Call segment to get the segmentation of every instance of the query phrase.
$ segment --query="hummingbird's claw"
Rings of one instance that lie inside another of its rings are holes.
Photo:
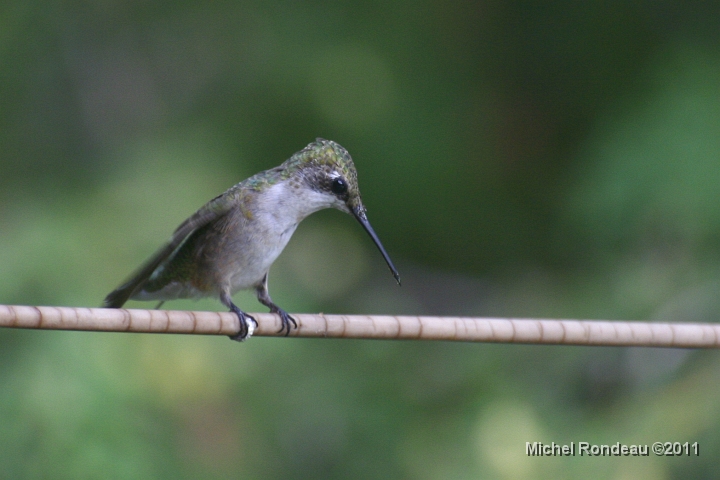
[[[291,323],[293,328],[297,329],[297,323],[287,312],[280,308],[275,306],[274,308],[271,308],[271,313],[275,313],[279,315],[281,320],[281,327],[278,331],[279,334],[285,331],[285,336],[288,336],[291,330]]]
[[[235,305],[231,303],[230,310],[238,316],[239,322],[239,330],[237,334],[229,336],[230,339],[241,342],[247,340],[258,326],[257,321],[251,315],[247,314],[241,310]],[[248,323],[248,319],[253,322],[255,326],[252,326]]]

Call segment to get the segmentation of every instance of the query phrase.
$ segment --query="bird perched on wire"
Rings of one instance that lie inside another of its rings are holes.
[[[239,318],[239,332],[229,338],[241,341],[251,336],[258,322],[233,303],[231,295],[240,290],[254,288],[258,301],[280,316],[281,324],[279,332],[287,334],[298,325],[291,316],[273,302],[268,292],[268,271],[285,247],[301,221],[313,212],[332,207],[353,215],[364,228],[379,249],[396,281],[400,284],[399,274],[368,221],[358,186],[356,169],[349,153],[336,142],[318,138],[279,166],[259,173],[237,184],[207,203],[178,227],[167,244],[146,261],[132,277],[105,298],[103,307],[121,308],[127,300],[166,300],[215,296]]]

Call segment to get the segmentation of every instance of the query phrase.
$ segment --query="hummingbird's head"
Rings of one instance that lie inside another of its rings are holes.
[[[335,142],[319,138],[294,155],[291,160],[297,169],[297,176],[307,187],[326,197],[327,206],[355,215],[366,212],[361,199],[357,178],[357,172],[351,157],[346,149]]]
[[[399,275],[369,222],[366,215],[366,210],[362,202],[357,179],[357,172],[352,159],[346,149],[333,141],[318,138],[291,158],[289,167],[295,167],[298,179],[307,187],[322,195],[327,207],[333,207],[353,215],[371,237],[383,256],[397,282],[400,283]]]

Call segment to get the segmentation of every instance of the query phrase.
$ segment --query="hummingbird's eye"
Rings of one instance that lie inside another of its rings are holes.
[[[346,181],[343,178],[339,177],[333,180],[331,186],[331,190],[334,194],[339,195],[343,195],[347,192],[348,188]]]

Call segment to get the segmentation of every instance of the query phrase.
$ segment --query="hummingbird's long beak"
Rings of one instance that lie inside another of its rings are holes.
[[[363,227],[372,239],[382,255],[399,286],[400,284],[400,277],[398,272],[376,234],[370,224],[368,220],[363,207],[359,206],[351,209],[354,216]]]

